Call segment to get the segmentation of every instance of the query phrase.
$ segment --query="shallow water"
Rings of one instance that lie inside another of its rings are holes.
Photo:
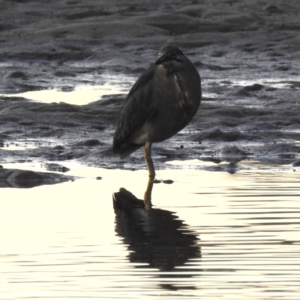
[[[95,75],[95,74],[91,77],[86,74],[82,79],[82,82],[74,85],[70,84],[70,81],[66,81],[62,80],[55,83],[55,84],[51,89],[50,87],[18,92],[19,91],[5,91],[5,93],[0,93],[0,97],[12,98],[17,97],[21,97],[30,100],[46,103],[61,102],[78,105],[85,105],[98,100],[105,96],[120,94],[126,94],[136,79],[134,76],[105,72]]]
[[[118,89],[113,85],[106,84],[106,85],[97,86],[93,86],[87,85],[78,86],[74,89],[67,90],[49,89],[43,90],[22,92],[22,93],[0,95],[0,96],[13,97],[22,97],[31,100],[45,103],[62,102],[70,104],[80,105],[84,105],[98,100],[105,96],[116,94],[126,94],[122,89]]]
[[[83,167],[79,165],[66,164],[71,170],[68,174],[83,177],[73,182],[27,189],[1,188],[0,211],[0,261],[1,265],[0,282],[0,299],[151,299],[155,298],[184,299],[198,298],[212,299],[300,299],[299,281],[300,275],[300,211],[299,172],[288,169],[268,169],[258,168],[233,174],[190,169],[158,171],[158,180],[173,179],[173,184],[158,183],[154,185],[152,196],[154,207],[151,211],[139,210],[135,216],[136,220],[129,220],[123,215],[115,216],[111,194],[123,186],[141,200],[147,183],[147,171],[134,171],[110,170]],[[36,169],[40,166],[27,164],[24,168]]]
[[[71,86],[69,81],[61,80],[56,82],[52,88],[32,90],[18,92],[0,93],[0,97],[21,97],[30,100],[46,103],[61,102],[78,105],[85,105],[98,100],[105,96],[120,94],[126,95],[134,83],[137,79],[137,75],[126,75],[118,73],[108,72],[104,72],[99,74],[85,74],[81,80],[81,82]],[[203,97],[209,99],[220,98],[220,91],[215,88],[225,86],[229,90],[234,87],[243,87],[255,84],[260,84],[270,88],[289,89],[299,89],[299,77],[297,73],[290,74],[285,77],[275,75],[271,76],[269,72],[266,73],[261,71],[255,73],[255,75],[246,73],[242,73],[234,67],[230,72],[230,76],[225,82],[223,77],[218,77],[213,74],[211,69],[204,68],[198,71],[202,76],[203,93]],[[234,102],[230,101],[230,105],[235,105],[239,103],[240,99],[236,99]],[[261,105],[260,101],[254,105],[252,98],[251,100],[251,106]],[[249,99],[242,99],[240,103],[248,102]]]
[[[96,86],[88,86],[90,85],[76,87],[76,89],[67,90],[59,90],[55,89],[24,92],[25,93],[10,94],[9,97],[22,97],[27,99],[45,103],[62,102],[70,104],[83,105],[99,100],[104,95],[116,94],[118,93],[123,95],[124,91],[116,89],[116,87],[112,85],[106,84],[108,85]]]

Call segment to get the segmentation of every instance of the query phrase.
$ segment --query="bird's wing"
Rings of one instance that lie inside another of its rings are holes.
[[[122,147],[122,143],[132,134],[137,130],[142,127],[146,120],[147,120],[153,116],[154,108],[151,106],[152,102],[152,84],[155,70],[155,66],[151,65],[138,79],[131,89],[120,111],[117,121],[113,144],[113,150],[115,153],[119,153]]]

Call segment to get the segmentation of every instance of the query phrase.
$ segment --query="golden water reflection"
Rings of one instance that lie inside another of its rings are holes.
[[[146,170],[139,171],[109,170],[82,167],[69,164],[70,175],[82,175],[83,179],[56,185],[24,189],[5,188],[0,190],[0,299],[72,299],[76,298],[107,299],[174,299],[180,297],[184,299],[198,298],[209,299],[300,299],[299,279],[300,275],[300,203],[299,172],[274,170],[240,171],[234,174],[196,170],[179,170],[157,171],[158,179],[173,179],[173,184],[156,183],[152,191],[153,215],[145,219],[146,209],[138,209],[132,219],[125,215],[116,215],[113,207],[112,193],[118,191],[121,183],[139,199],[143,198],[147,176]],[[95,180],[100,175],[103,180]]]

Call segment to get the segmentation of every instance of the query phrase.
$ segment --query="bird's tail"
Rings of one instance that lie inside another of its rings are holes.
[[[140,144],[126,143],[122,142],[124,143],[120,144],[114,143],[113,146],[113,152],[119,155],[120,155],[121,158],[124,158],[128,156],[135,151],[142,147],[144,145]]]

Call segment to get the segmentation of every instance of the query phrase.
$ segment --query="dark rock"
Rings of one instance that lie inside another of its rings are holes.
[[[32,171],[20,170],[14,170],[6,180],[14,185],[16,185],[19,187],[32,187],[37,186],[42,184],[43,179],[41,175],[37,173]]]
[[[90,139],[85,141],[79,142],[75,145],[81,146],[94,147],[102,144],[104,143],[102,143],[97,139]]]
[[[26,79],[27,77],[27,76],[24,72],[20,71],[16,71],[12,72],[5,77],[9,78],[22,79]]]
[[[284,11],[277,6],[275,5],[268,5],[263,9],[266,11],[270,14],[282,14],[283,12]]]
[[[234,96],[248,97],[252,97],[252,94],[248,91],[245,90],[245,88],[243,88],[239,90],[235,93],[234,92]]]
[[[37,172],[27,170],[11,169],[0,168],[0,187],[2,188],[6,187],[23,188],[31,188],[37,186],[48,184],[54,184],[72,180],[75,177],[66,176],[59,174],[55,173],[51,173]]]
[[[43,165],[47,170],[52,171],[60,172],[64,173],[70,171],[70,169],[62,165],[55,163],[46,163]]]
[[[252,84],[254,85],[246,86],[245,85],[244,90],[249,92],[253,92],[262,90],[264,87],[263,85],[259,84]]]
[[[62,145],[58,145],[52,148],[55,150],[60,151],[66,150],[65,149],[65,147],[61,146]]]
[[[281,66],[277,66],[276,65],[275,70],[280,71],[287,71],[291,69],[291,67],[287,65],[279,65]]]
[[[175,182],[174,181],[169,179],[170,180],[163,180],[163,183],[167,184],[171,184]]]

